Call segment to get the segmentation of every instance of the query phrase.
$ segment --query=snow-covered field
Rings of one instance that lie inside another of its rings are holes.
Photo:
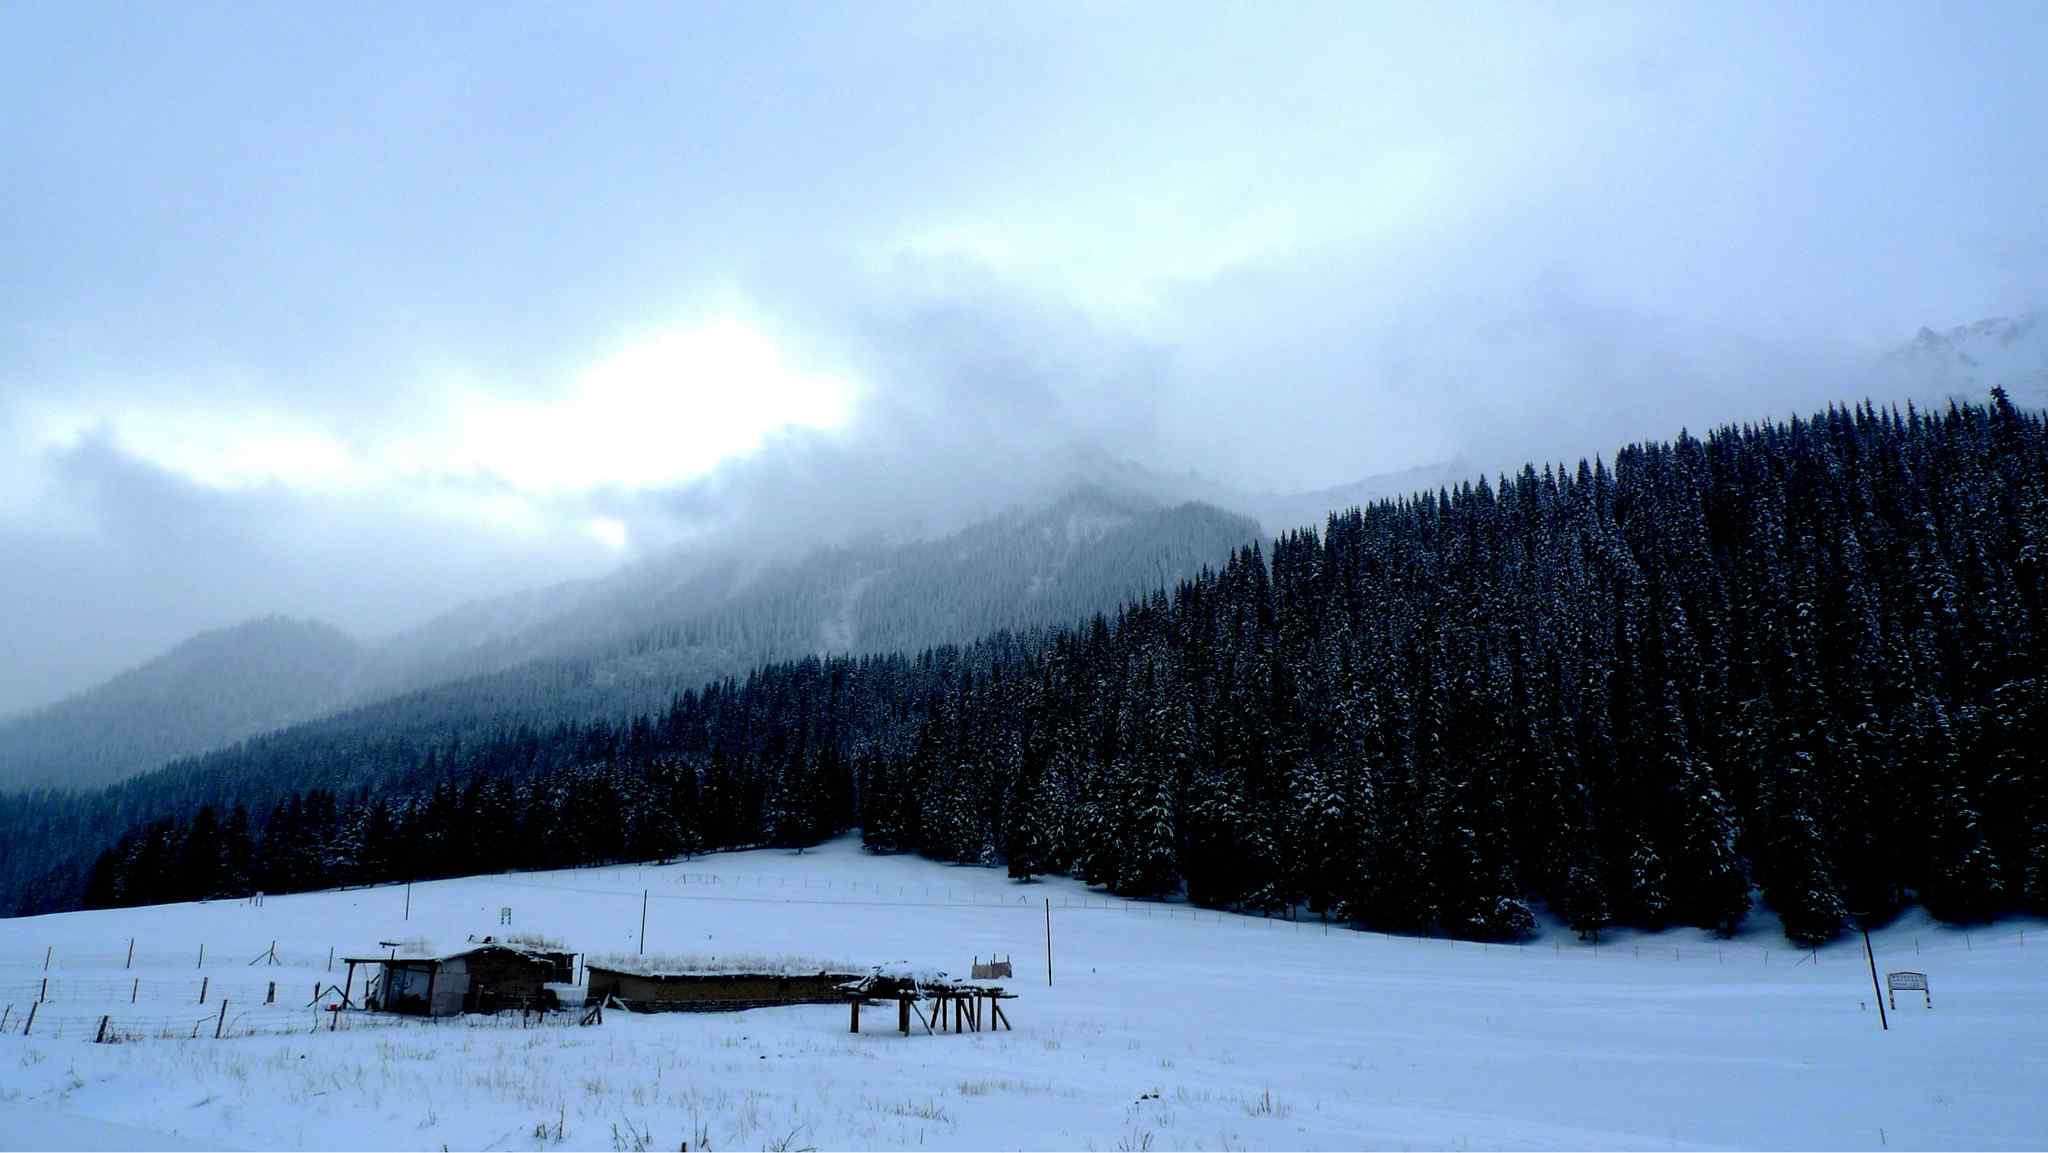
[[[1018,886],[999,872],[867,856],[846,839],[801,855],[768,851],[710,856],[679,865],[469,878],[414,886],[385,888],[0,921],[0,1147],[487,1148],[970,1148],[1693,1147],[2041,1147],[2048,1140],[2048,933],[2036,922],[1961,933],[1911,915],[1876,935],[1879,968],[1927,971],[1935,1007],[1905,994],[1881,1034],[1860,938],[1809,955],[1789,948],[1766,923],[1732,943],[1690,931],[1606,939],[1597,952],[1563,933],[1512,948],[1382,936],[1107,899],[1065,880]],[[376,942],[423,938],[439,948],[507,929],[556,936],[586,953],[634,953],[647,889],[647,951],[705,957],[810,957],[934,966],[964,976],[973,957],[1014,956],[1013,1032],[900,1036],[892,1007],[867,1012],[855,1037],[842,1007],[816,1006],[728,1014],[608,1015],[601,1026],[522,1029],[512,1020],[327,1028],[310,995],[329,979],[326,955],[381,952]],[[92,1044],[102,1014],[144,1039]],[[1045,985],[1045,899],[1051,899],[1054,986]],[[28,1038],[20,1028],[46,977],[51,988]],[[275,941],[280,964],[248,964]]]

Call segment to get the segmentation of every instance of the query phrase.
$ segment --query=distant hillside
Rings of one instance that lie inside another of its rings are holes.
[[[320,622],[271,617],[197,635],[149,662],[95,688],[0,724],[0,784],[22,787],[50,786],[85,787],[105,784],[176,758],[216,748],[317,715],[337,701],[344,680],[362,656],[356,641]]]
[[[674,694],[770,661],[808,656],[909,649],[967,640],[1001,629],[1072,623],[1219,564],[1260,534],[1254,521],[1198,503],[1167,507],[1148,498],[1088,486],[1038,509],[1014,511],[937,539],[821,550],[794,564],[767,567],[683,553],[627,567],[609,576],[472,604],[380,646],[361,647],[327,626],[272,618],[198,637],[99,688],[0,726],[0,787],[101,786],[253,736],[325,717],[378,734],[614,718],[662,708]]]
[[[466,608],[375,654],[353,686],[356,699],[368,702],[410,695],[443,702],[478,693],[492,700],[484,711],[537,722],[619,716],[660,708],[677,692],[769,662],[812,655],[912,650],[1029,626],[1070,624],[1217,565],[1261,534],[1252,519],[1196,502],[1167,507],[1144,497],[1088,486],[1040,509],[1012,511],[939,539],[824,549],[795,564],[754,571],[732,560],[709,561],[685,556],[630,567],[604,579]]]

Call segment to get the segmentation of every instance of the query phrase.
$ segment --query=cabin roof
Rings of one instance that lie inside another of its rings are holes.
[[[657,954],[635,957],[612,954],[585,958],[585,969],[607,973],[652,978],[845,976],[854,976],[867,971],[867,967],[840,961],[793,955],[770,956],[766,955]]]
[[[404,951],[367,956],[349,956],[341,958],[344,962],[358,964],[389,964],[394,963],[439,964],[481,953],[494,952],[510,953],[535,964],[551,964],[553,955],[569,955],[559,951],[534,949],[497,942],[468,943],[459,949],[443,952]]]

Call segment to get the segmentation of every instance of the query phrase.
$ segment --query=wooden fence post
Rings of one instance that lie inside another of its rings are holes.
[[[46,956],[43,969],[46,973],[50,966],[53,946],[46,946]]]
[[[202,985],[199,996],[199,1003],[202,1004],[206,1003],[208,985],[210,981],[210,977],[202,976]]]
[[[30,1035],[34,1021],[40,1002],[32,1005],[27,1017],[22,1036],[26,1037]]]
[[[139,993],[139,978],[133,978],[131,986],[131,1004],[135,1004]]]
[[[198,957],[198,961],[195,968],[203,968],[204,956],[204,945],[202,941],[199,947]]]
[[[124,964],[124,968],[132,969],[132,962],[135,944],[135,939],[131,937],[128,948],[127,955],[127,959]]]
[[[39,1002],[47,1000],[48,984],[48,978],[46,976],[41,979],[41,988],[37,999]]]
[[[8,1019],[11,1015],[12,1006],[10,1002],[4,1009],[0,1009],[0,1031],[4,1031]]]
[[[109,1015],[103,1015],[99,1025],[97,1034],[95,1039],[95,1043],[104,1043],[109,1020]]]
[[[276,988],[276,982],[272,981],[268,985],[265,1004],[271,1004],[275,1002]]]
[[[221,1039],[224,1025],[225,1014],[229,1004],[225,998],[220,1004],[220,1010],[216,1028],[215,1039]]]

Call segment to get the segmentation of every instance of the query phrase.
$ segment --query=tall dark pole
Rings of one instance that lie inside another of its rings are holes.
[[[1048,987],[1052,987],[1053,981],[1052,948],[1051,941],[1049,896],[1045,901],[1046,938],[1047,956],[1047,973]]]
[[[410,892],[412,884],[409,880],[406,885],[405,898],[405,908],[404,919],[409,922]]]
[[[644,954],[644,938],[645,932],[648,890],[643,889],[643,906],[640,927],[639,942],[636,948],[636,955]]]
[[[1870,941],[1866,920],[1862,915],[1858,915],[1859,925],[1861,927],[1872,980],[1874,997],[1880,1017],[1882,1031],[1888,1031],[1888,1023],[1883,996],[1879,984],[1874,961],[1874,951]]]

